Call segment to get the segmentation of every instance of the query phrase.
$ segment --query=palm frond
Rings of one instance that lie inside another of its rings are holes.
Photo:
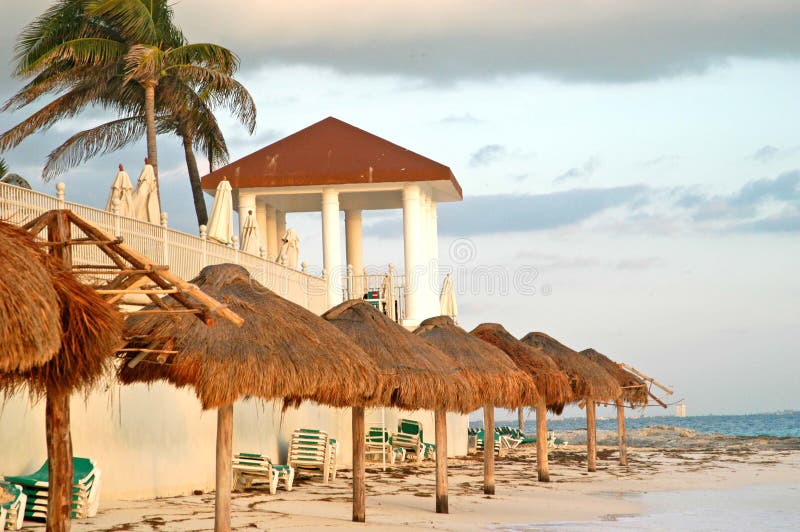
[[[214,69],[231,76],[239,67],[239,59],[237,55],[225,47],[210,43],[195,43],[169,49],[165,53],[166,58],[165,62],[169,64],[192,64]]]
[[[16,63],[15,75],[19,75],[23,71],[27,70],[30,64],[63,42],[79,37],[87,24],[84,14],[85,0],[60,0],[49,7],[45,12],[23,28],[16,41],[14,59]]]
[[[91,16],[101,17],[110,21],[119,31],[125,41],[129,43],[147,44],[154,45],[158,40],[158,35],[152,15],[146,4],[140,0],[89,0],[86,11]],[[158,0],[160,4],[164,0]]]
[[[146,124],[144,115],[138,115],[114,120],[93,128],[75,134],[49,154],[42,173],[42,177],[46,182],[66,171],[95,156],[110,153],[140,139],[146,131]]]
[[[65,42],[53,48],[28,65],[25,69],[18,72],[19,76],[27,76],[41,72],[50,66],[53,62],[66,61],[76,68],[87,67],[99,67],[119,60],[125,55],[127,48],[125,44],[114,40],[98,38],[80,38]]]
[[[143,45],[133,45],[129,50],[125,57],[125,78],[126,82],[133,80],[141,83],[149,81],[157,81],[163,69],[164,63],[164,52],[155,46]]]

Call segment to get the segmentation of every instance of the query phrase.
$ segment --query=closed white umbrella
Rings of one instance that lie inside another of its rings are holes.
[[[450,273],[448,273],[444,280],[440,297],[440,309],[441,315],[448,316],[455,320],[458,312],[457,307],[453,282]]]
[[[160,224],[161,220],[161,214],[160,210],[157,184],[153,167],[145,158],[145,164],[141,173],[138,179],[137,185],[133,200],[133,216],[139,219],[154,224]]]
[[[118,212],[120,216],[130,217],[134,215],[133,188],[129,175],[125,171],[123,165],[119,163],[119,170],[112,184],[109,198],[106,207],[106,211],[113,212],[113,199],[118,199]]]
[[[232,189],[227,179],[223,179],[217,186],[211,214],[208,223],[207,237],[224,244],[230,244],[233,233],[233,214]]]
[[[259,239],[258,230],[255,217],[252,210],[248,210],[248,214],[241,223],[241,229],[240,250],[255,255],[259,255]]]

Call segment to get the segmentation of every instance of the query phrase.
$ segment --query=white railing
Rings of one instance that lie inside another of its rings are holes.
[[[369,302],[384,313],[391,319],[397,322],[402,322],[405,317],[405,276],[396,274],[394,264],[389,264],[387,273],[369,273],[365,270],[362,274],[356,274],[352,267],[348,265],[347,277],[343,279],[343,296],[344,300],[357,299],[363,299]]]
[[[57,184],[57,195],[53,196],[19,187],[0,183],[0,219],[21,226],[50,210],[59,209],[70,209],[83,219],[108,233],[122,238],[125,243],[157,263],[169,266],[170,270],[187,280],[194,278],[204,266],[223,263],[239,264],[248,270],[254,279],[281,296],[319,314],[327,310],[327,292],[324,280],[212,241],[167,228],[167,214],[162,215],[162,225],[156,225],[64,200],[64,184]],[[74,261],[87,264],[111,264],[110,260],[94,247],[79,246],[75,252]]]

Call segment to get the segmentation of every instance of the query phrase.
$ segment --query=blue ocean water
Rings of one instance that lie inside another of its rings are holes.
[[[668,416],[638,417],[638,418],[626,417],[626,427],[630,429],[644,428],[649,426],[664,425],[693,429],[700,433],[716,433],[743,436],[757,436],[800,437],[800,411],[778,413],[737,415],[716,415],[680,417]],[[576,417],[557,420],[548,420],[548,430],[575,430],[586,429],[586,420],[582,417]],[[598,419],[598,428],[606,430],[616,430],[616,418],[611,419]],[[515,420],[497,421],[496,426],[506,425],[516,427],[518,422]],[[480,428],[483,426],[482,421],[472,421],[469,426]]]

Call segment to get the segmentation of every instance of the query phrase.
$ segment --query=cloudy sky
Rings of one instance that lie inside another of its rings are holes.
[[[795,1],[746,0],[604,1],[342,1],[176,0],[176,18],[193,42],[213,41],[230,47],[242,56],[241,78],[258,104],[258,129],[252,137],[230,120],[223,121],[234,159],[325,117],[335,116],[450,166],[464,188],[464,203],[440,206],[440,261],[456,273],[462,325],[470,328],[484,321],[500,321],[515,335],[541,329],[574,348],[593,347],[676,386],[675,399],[686,398],[689,413],[743,413],[800,407],[795,390],[800,310],[800,108],[800,5]],[[93,161],[63,176],[69,198],[101,207],[118,161],[137,175],[145,148],[143,144]],[[38,179],[45,154],[73,132],[109,118],[95,111],[62,123],[4,155],[12,169],[46,192],[55,187]],[[173,227],[196,232],[180,144],[172,137],[159,138],[163,198]],[[49,4],[48,0],[4,1],[0,32],[0,97],[7,98],[20,84],[10,77],[14,35]],[[366,262],[377,266],[402,262],[400,212],[375,212],[365,216]],[[315,265],[321,261],[319,216],[291,215],[289,221],[302,235],[302,258]],[[28,113],[0,114],[0,129],[6,130]]]

